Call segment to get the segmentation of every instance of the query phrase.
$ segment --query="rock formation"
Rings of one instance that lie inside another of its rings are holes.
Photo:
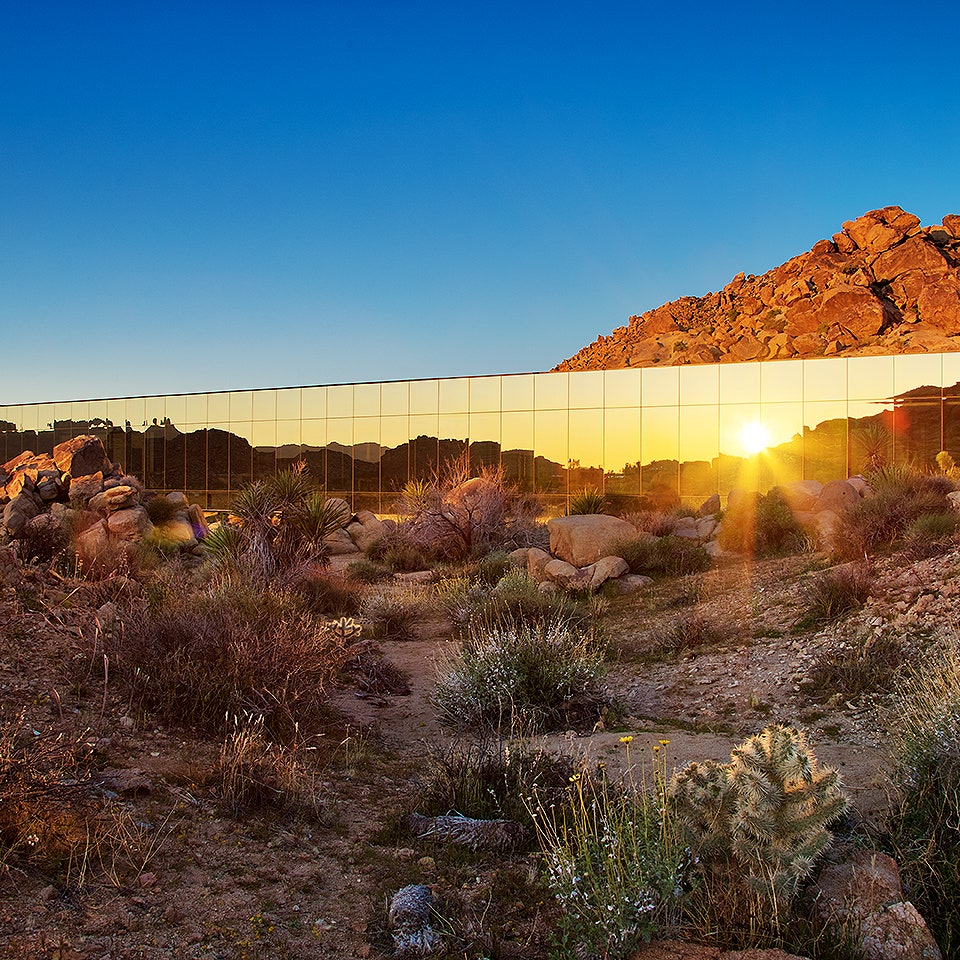
[[[719,292],[699,297],[684,297],[635,317],[553,368],[562,371],[795,358],[955,351],[960,330],[960,215],[944,215],[942,225],[922,227],[917,217],[891,205],[846,223],[832,239],[818,241],[812,249],[759,276],[739,274]]]

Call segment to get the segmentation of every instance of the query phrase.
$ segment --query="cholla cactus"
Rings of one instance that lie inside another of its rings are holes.
[[[840,789],[839,772],[829,767],[820,768],[802,732],[775,723],[732,750],[730,764],[694,763],[673,778],[669,793],[702,858],[733,861],[745,867],[748,886],[774,901],[789,901],[833,838],[826,826],[845,812],[849,802]]]

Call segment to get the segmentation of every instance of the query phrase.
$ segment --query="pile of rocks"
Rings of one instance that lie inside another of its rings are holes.
[[[618,580],[622,592],[629,592],[652,582],[650,577],[630,574],[627,561],[613,553],[617,541],[655,537],[640,529],[627,519],[597,514],[555,518],[548,521],[550,552],[535,548],[518,549],[510,555],[516,565],[525,567],[528,573],[542,584],[551,584],[542,589],[590,590],[594,592],[609,580]],[[823,483],[813,480],[797,481],[779,488],[798,522],[824,550],[831,550],[842,510],[859,500],[873,495],[873,491],[860,475],[845,480],[839,479]],[[723,527],[720,496],[714,495],[702,503],[695,516],[669,518],[669,535],[698,542],[710,556],[715,558],[730,554],[721,547],[719,539]],[[756,493],[732,489],[727,500],[727,512],[735,510],[741,502],[758,498]]]
[[[2,526],[10,537],[20,539],[68,528],[76,537],[77,550],[83,557],[96,558],[104,549],[147,540],[168,549],[176,548],[185,553],[200,553],[199,542],[208,531],[202,508],[189,502],[183,492],[168,493],[165,498],[169,506],[162,512],[166,519],[154,525],[144,504],[157,494],[148,494],[137,478],[124,475],[120,465],[109,460],[98,436],[81,435],[55,445],[51,455],[26,451],[0,466],[0,502],[3,506]]]
[[[637,316],[558,365],[555,370],[581,370],[698,363],[718,363],[770,359],[953,351],[960,328],[960,216],[946,215],[940,225],[922,227],[918,218],[895,205],[872,211],[848,223],[832,239],[819,241],[812,249],[759,276],[739,274],[719,292],[699,297],[684,297]]]

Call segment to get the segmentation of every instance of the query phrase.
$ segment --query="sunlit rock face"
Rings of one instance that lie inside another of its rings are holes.
[[[593,342],[554,369],[561,371],[775,359],[948,351],[956,349],[955,335],[960,334],[960,215],[945,215],[940,225],[923,227],[917,217],[893,206],[869,212],[848,223],[830,239],[817,242],[812,249],[759,276],[739,274],[719,292],[700,297],[685,297],[629,319],[628,324]]]

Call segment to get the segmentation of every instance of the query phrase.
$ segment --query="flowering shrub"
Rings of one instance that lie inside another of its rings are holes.
[[[483,625],[475,621],[468,626],[465,640],[458,651],[440,666],[434,700],[443,720],[454,725],[486,725],[497,728],[509,726],[516,722],[539,728],[570,719],[572,713],[583,713],[599,707],[601,701],[601,682],[604,672],[602,646],[594,636],[581,633],[566,620],[554,619],[520,624],[498,620]]]
[[[544,804],[537,795],[533,801],[534,823],[546,864],[546,882],[561,907],[559,945],[561,954],[613,960],[630,956],[640,943],[678,923],[695,864],[665,803],[666,765],[663,748],[667,740],[653,748],[652,784],[644,787],[642,775],[636,783],[629,769],[625,783],[610,782],[602,767],[597,778],[578,773],[571,776],[566,804]],[[620,738],[626,749],[629,767],[631,736]]]

